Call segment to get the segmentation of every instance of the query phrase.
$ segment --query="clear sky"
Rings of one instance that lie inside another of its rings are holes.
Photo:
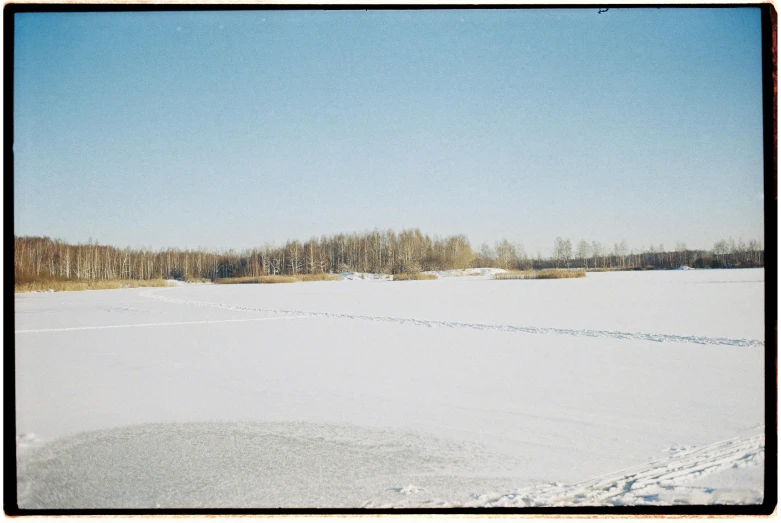
[[[626,239],[631,248],[685,241],[690,248],[710,248],[721,238],[763,239],[763,172],[760,13],[757,8],[611,9],[604,14],[590,8],[575,10],[474,10],[17,13],[14,52],[14,233],[21,235],[45,235],[73,242],[97,241],[122,247],[242,248],[342,232],[418,227],[431,235],[466,234],[474,247],[503,238],[523,243],[530,254],[549,254],[556,236],[613,243]]]

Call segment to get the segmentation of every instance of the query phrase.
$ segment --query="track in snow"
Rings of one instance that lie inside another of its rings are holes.
[[[733,504],[730,489],[716,489],[684,485],[688,481],[728,469],[755,466],[764,463],[765,445],[765,435],[753,435],[719,442],[699,448],[676,452],[664,459],[605,475],[572,485],[553,483],[518,489],[508,494],[476,496],[467,506],[502,507],[567,506],[579,505],[588,506],[633,505],[706,504],[724,502]],[[762,502],[762,492],[756,491],[754,501],[758,504]],[[745,499],[745,493],[741,493],[740,499]]]
[[[218,323],[241,322],[264,321],[291,319],[299,318],[305,316],[287,316],[285,317],[261,318],[227,319],[219,320],[207,320],[179,322],[165,322],[138,324],[123,324],[115,325],[93,326],[68,327],[58,328],[35,329],[19,330],[15,331],[15,334],[70,331],[95,330],[121,328],[134,328],[145,327],[168,326],[181,325],[204,324]]]
[[[614,331],[606,330],[576,329],[471,323],[379,316],[372,316],[338,313],[260,308],[192,300],[187,300],[159,295],[150,290],[140,292],[141,296],[165,302],[203,307],[217,308],[236,311],[282,314],[291,314],[300,317],[322,317],[416,325],[430,327],[465,328],[477,330],[490,330],[536,334],[561,335],[581,337],[628,339],[657,342],[692,343],[696,344],[747,347],[762,347],[766,344],[761,340],[740,338],[736,339],[730,338],[665,334]]]

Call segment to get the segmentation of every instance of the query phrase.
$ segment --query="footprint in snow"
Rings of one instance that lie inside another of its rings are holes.
[[[16,444],[17,450],[21,450],[29,448],[39,444],[43,441],[33,433],[25,433],[16,436]]]
[[[414,493],[422,492],[424,489],[417,487],[413,485],[408,485],[408,486],[396,488],[389,489],[398,493],[408,495]]]

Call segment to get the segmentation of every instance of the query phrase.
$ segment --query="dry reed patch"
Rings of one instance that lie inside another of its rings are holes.
[[[551,279],[574,278],[581,278],[586,277],[586,271],[583,269],[575,269],[571,270],[563,269],[545,269],[547,270],[533,271],[531,279]]]
[[[333,274],[320,273],[317,274],[281,275],[267,275],[251,277],[219,278],[214,280],[214,284],[262,284],[285,283],[307,282],[318,281],[338,281],[343,279],[341,277]]]
[[[44,292],[53,291],[57,292],[68,291],[99,290],[104,290],[124,288],[151,287],[166,287],[170,284],[161,278],[154,280],[48,280],[26,281],[22,283],[15,283],[14,288],[14,293],[35,292]]]
[[[438,279],[438,276],[434,274],[427,274],[419,272],[411,272],[407,273],[401,273],[393,275],[393,280],[396,281],[424,280],[434,280]]]
[[[322,273],[318,273],[316,274],[310,274],[298,275],[299,281],[305,282],[318,281],[340,281],[344,279],[342,277],[334,274]]]
[[[511,271],[507,271],[503,273],[498,273],[493,275],[493,279],[500,280],[528,279],[528,274],[533,271],[523,271],[513,270]]]
[[[586,271],[583,269],[575,269],[571,270],[565,269],[542,269],[544,270],[520,271],[511,271],[494,275],[494,279],[498,280],[537,279],[550,279],[579,278],[586,277]]]
[[[247,277],[223,278],[218,278],[214,280],[214,284],[259,284],[294,283],[298,281],[297,277],[282,275],[263,275],[265,276]]]

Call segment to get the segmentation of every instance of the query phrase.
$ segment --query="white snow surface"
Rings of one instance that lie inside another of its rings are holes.
[[[166,288],[19,294],[15,297],[18,502],[22,508],[207,507],[510,507],[761,503],[764,489],[764,273],[762,269],[593,273],[582,279],[498,281],[475,277],[360,285],[343,281],[277,285],[182,285]]]

